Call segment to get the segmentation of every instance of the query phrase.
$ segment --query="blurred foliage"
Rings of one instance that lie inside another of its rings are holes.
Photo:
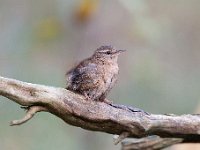
[[[138,107],[147,111],[154,113],[192,113],[199,103],[200,95],[200,67],[198,67],[200,63],[200,1],[196,0],[180,0],[172,1],[156,0],[152,1],[142,0],[77,0],[73,1],[65,0],[17,0],[0,0],[0,68],[1,76],[10,77],[29,82],[54,86],[65,87],[65,72],[71,67],[79,61],[91,55],[95,49],[101,45],[110,44],[120,49],[127,49],[127,53],[122,55],[119,60],[120,68],[119,81],[109,96],[114,102]],[[39,114],[32,120],[26,124],[19,127],[9,127],[8,122],[21,116],[25,113],[19,110],[19,105],[0,97],[0,120],[1,124],[0,131],[0,149],[5,150],[30,150],[45,149],[52,150],[57,149],[61,150],[70,149],[76,150],[80,149],[85,150],[104,150],[119,149],[120,146],[114,146],[112,142],[112,135],[87,131],[75,127],[69,126],[59,119],[49,114],[43,113]]]
[[[78,21],[83,22],[88,21],[88,20],[95,12],[97,8],[98,4],[98,0],[82,0],[79,5],[78,9],[76,11],[76,16],[78,20]]]
[[[62,35],[61,34],[61,25],[57,19],[53,17],[48,17],[50,18],[46,18],[42,20],[39,23],[36,27],[35,31],[36,35],[36,39],[37,39],[42,42],[49,40],[55,39],[59,37],[58,36]]]

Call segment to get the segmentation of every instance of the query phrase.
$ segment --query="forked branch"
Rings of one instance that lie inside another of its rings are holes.
[[[118,105],[111,105],[101,102],[86,100],[84,96],[74,93],[63,88],[59,88],[41,85],[34,84],[23,82],[17,80],[0,77],[0,95],[1,95],[23,106],[28,106],[28,110],[26,116],[22,119],[17,121],[13,121],[10,125],[16,125],[21,124],[32,118],[35,113],[41,111],[46,111],[51,113],[55,115],[63,120],[67,123],[71,125],[80,127],[88,130],[105,132],[112,134],[121,135],[115,142],[120,142],[124,138],[128,137],[139,138],[143,138],[152,135],[156,135],[165,141],[165,138],[171,139],[178,139],[178,143],[182,142],[183,143],[200,142],[200,115],[183,115],[179,116],[171,115],[162,115],[148,114],[130,107],[119,105],[116,107]],[[171,144],[174,144],[174,141],[172,140]],[[164,142],[161,139],[160,143]]]

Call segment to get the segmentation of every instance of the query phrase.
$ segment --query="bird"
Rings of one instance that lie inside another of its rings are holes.
[[[82,61],[77,65],[71,69],[66,73],[67,83],[66,89],[85,96],[87,100],[91,100],[103,102],[110,104],[112,102],[106,99],[107,96],[110,91],[113,87],[117,80],[118,72],[119,74],[118,60],[118,56],[122,53],[126,51],[127,50],[119,50],[110,45],[108,46],[101,46],[95,50],[92,56]]]

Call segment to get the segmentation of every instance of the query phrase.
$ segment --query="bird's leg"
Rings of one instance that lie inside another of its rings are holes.
[[[113,101],[107,100],[109,99],[104,99],[104,101],[103,102],[107,104],[113,104]]]
[[[113,103],[113,101],[111,101],[105,98],[104,100],[99,100],[107,104],[112,105]]]

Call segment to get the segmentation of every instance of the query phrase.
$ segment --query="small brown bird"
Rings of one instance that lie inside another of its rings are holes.
[[[66,89],[76,92],[83,95],[88,99],[91,99],[96,101],[100,101],[108,103],[111,103],[105,99],[107,95],[117,81],[117,77],[119,70],[117,61],[118,59],[119,54],[120,54],[126,50],[118,50],[114,48],[111,46],[100,46],[94,53],[91,57],[86,59],[82,61],[76,66],[70,70],[66,73],[67,79],[67,85]]]

